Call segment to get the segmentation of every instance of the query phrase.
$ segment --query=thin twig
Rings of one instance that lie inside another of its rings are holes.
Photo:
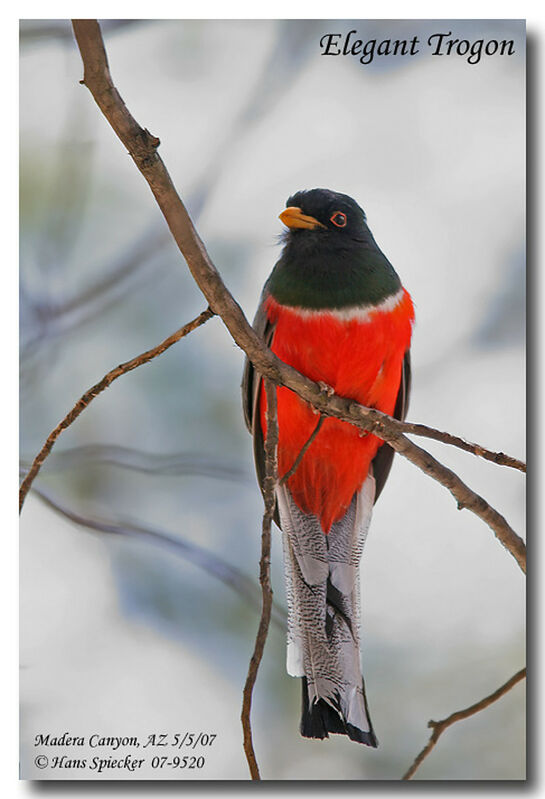
[[[253,745],[250,716],[253,690],[267,637],[270,621],[273,593],[270,578],[271,527],[275,508],[275,492],[277,481],[277,455],[278,435],[276,393],[276,387],[270,380],[264,380],[267,404],[266,415],[267,430],[265,444],[265,476],[263,485],[264,509],[262,525],[262,541],[260,565],[260,582],[262,589],[262,614],[243,692],[243,701],[241,719],[243,729],[244,749],[248,763],[252,780],[261,780]]]
[[[220,316],[235,341],[248,356],[259,374],[291,389],[322,413],[348,422],[381,438],[436,480],[449,488],[459,506],[469,509],[484,521],[525,571],[525,544],[503,517],[445,467],[424,450],[416,446],[402,434],[406,431],[411,432],[411,427],[376,410],[365,408],[350,400],[335,395],[326,397],[321,387],[276,357],[264,344],[249,324],[240,307],[226,287],[218,271],[212,262],[158,153],[159,139],[138,124],[129,112],[112,81],[100,28],[96,20],[73,20],[73,26],[84,66],[83,80],[118,137],[127,149],[152,191],[192,275],[214,312]],[[418,426],[417,434],[423,435],[425,426]],[[444,433],[446,443],[455,443]],[[433,430],[429,437],[439,437]]]
[[[481,445],[469,442],[458,436],[447,433],[425,425],[416,423],[403,422],[403,432],[407,434],[412,434],[431,439],[454,446],[496,464],[516,469],[524,473],[527,471],[526,463],[502,452],[497,452],[489,450]]]
[[[297,470],[305,454],[315,439],[323,423],[325,417],[321,414],[314,429],[309,437],[302,447],[290,469],[285,473],[279,481],[279,486],[284,485]]]
[[[249,472],[241,465],[231,460],[221,460],[214,456],[195,452],[181,452],[169,454],[153,453],[119,445],[109,444],[88,444],[65,449],[51,454],[48,459],[48,473],[65,471],[90,464],[104,464],[146,474],[169,476],[187,475],[207,477],[242,483],[254,484]],[[18,466],[25,476],[31,464],[23,459]]]
[[[419,447],[402,435],[387,440],[390,446],[420,468],[424,472],[448,489],[455,499],[459,510],[468,509],[484,521],[492,530],[496,537],[515,559],[522,571],[526,574],[526,547],[524,541],[514,531],[503,516],[490,505],[486,500],[471,489],[454,472],[443,465],[424,449]]]
[[[154,528],[135,524],[129,521],[114,521],[94,518],[83,515],[62,503],[41,488],[34,488],[33,493],[53,511],[60,514],[75,524],[99,533],[146,540],[165,548],[184,560],[191,563],[230,588],[254,607],[260,607],[261,597],[257,585],[249,576],[214,553],[197,544],[186,540],[182,537]],[[284,609],[273,602],[271,616],[271,622],[279,629],[285,632],[286,614]]]
[[[21,44],[33,44],[40,41],[48,43],[54,39],[61,40],[65,40],[70,43],[72,33],[68,20],[57,20],[48,19],[36,22],[29,20],[21,20],[20,25],[19,36]],[[144,22],[149,24],[150,20],[134,19],[107,19],[102,22],[104,29],[110,36],[130,26],[140,25]]]
[[[209,307],[197,317],[174,333],[155,347],[116,367],[109,372],[96,384],[81,396],[74,406],[58,425],[49,435],[45,443],[33,462],[31,467],[21,485],[19,495],[19,508],[21,512],[28,491],[44,462],[61,433],[68,428],[90,403],[93,399],[106,389],[117,378],[152,360],[213,316],[214,312]]]
[[[435,746],[440,736],[448,727],[457,722],[467,718],[483,710],[503,696],[520,681],[526,677],[526,668],[523,668],[514,675],[504,684],[493,693],[467,708],[453,713],[445,719],[437,722],[430,720],[428,725],[433,731],[427,744],[415,759],[411,766],[401,779],[403,780],[410,780],[413,776],[423,761],[429,754]]]

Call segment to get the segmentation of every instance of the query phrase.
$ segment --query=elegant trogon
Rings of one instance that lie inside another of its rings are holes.
[[[280,359],[337,394],[401,419],[406,415],[410,387],[409,351],[414,315],[413,303],[391,264],[378,247],[367,224],[365,212],[349,196],[322,188],[298,192],[289,198],[279,219],[287,226],[282,253],[264,287],[253,328]],[[360,665],[359,624],[359,564],[373,508],[388,475],[394,452],[387,444],[345,422],[327,416],[290,478],[276,488],[276,519],[282,531],[288,611],[287,671],[303,680],[302,736],[323,739],[330,733],[348,734],[349,738],[374,747],[378,746],[369,715]],[[278,477],[289,472],[320,420],[315,410],[287,387],[277,387]],[[263,447],[266,436],[266,399],[261,377],[247,360],[242,387],[246,423],[253,436],[257,474],[262,486],[265,468]]]

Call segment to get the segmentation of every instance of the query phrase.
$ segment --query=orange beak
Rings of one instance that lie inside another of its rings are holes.
[[[300,208],[291,206],[286,208],[279,216],[282,223],[291,229],[313,229],[317,227],[326,227],[313,217],[305,215]]]

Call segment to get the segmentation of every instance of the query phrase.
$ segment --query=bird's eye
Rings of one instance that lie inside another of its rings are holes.
[[[336,226],[341,228],[346,226],[347,222],[347,215],[337,210],[330,218],[330,221]]]

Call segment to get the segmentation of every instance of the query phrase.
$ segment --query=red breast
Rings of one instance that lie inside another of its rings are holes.
[[[389,414],[393,413],[400,384],[403,358],[410,344],[414,314],[413,303],[408,292],[403,289],[398,294],[375,307],[370,306],[339,311],[310,311],[282,306],[269,296],[265,302],[266,311],[275,328],[271,349],[279,358],[316,382],[322,381],[340,395]],[[326,533],[330,530],[332,524],[344,516],[355,492],[360,489],[369,471],[370,464],[382,442],[375,436],[363,433],[348,423],[327,418],[288,484],[295,502],[304,512],[318,516]],[[317,424],[318,416],[312,407],[287,388],[280,386],[277,390],[279,435],[278,466],[280,477],[289,470]],[[266,431],[264,392],[261,392],[260,410],[262,429]]]

